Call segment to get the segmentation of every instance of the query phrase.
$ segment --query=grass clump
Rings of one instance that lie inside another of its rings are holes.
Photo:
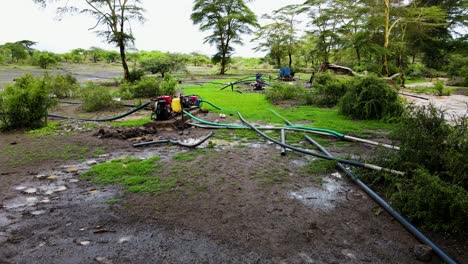
[[[335,171],[336,163],[335,161],[331,160],[320,159],[316,159],[312,161],[308,164],[308,165],[304,167],[305,172],[309,174],[322,174],[329,173]]]
[[[141,98],[153,98],[158,96],[165,95],[173,96],[175,93],[176,81],[170,74],[166,74],[162,79],[148,76],[145,76],[138,80],[131,83],[127,82],[122,83],[119,88],[119,92],[120,96],[124,99]]]
[[[118,184],[127,187],[127,191],[132,192],[158,192],[173,187],[175,184],[175,179],[167,178],[169,179],[164,179],[159,176],[153,176],[157,166],[158,166],[157,161],[159,161],[161,157],[157,156],[149,159],[143,160],[132,158],[126,158],[113,160],[109,162],[96,165],[80,176],[86,179],[91,180],[91,182],[101,184]]]
[[[4,90],[0,90],[0,129],[5,130],[9,130],[21,128],[38,128],[47,124],[47,118],[48,110],[53,107],[56,103],[54,99],[50,97],[50,83],[47,77],[40,78],[27,74],[17,79],[14,84],[7,85]]]
[[[194,151],[192,151],[181,153],[177,153],[173,158],[174,160],[182,162],[189,162],[195,160],[199,155],[206,154],[207,152],[206,150],[202,149],[198,149]]]
[[[365,76],[367,77],[355,78],[350,84],[350,88],[340,100],[339,104],[340,112],[346,115],[356,119],[372,120],[396,117],[400,116],[403,111],[403,106],[399,100],[397,91],[393,89],[383,80],[375,76]]]
[[[92,112],[106,109],[116,107],[120,104],[113,100],[111,93],[109,89],[91,82],[88,82],[81,92],[83,101],[83,106],[82,104],[83,109],[87,112]]]
[[[48,122],[47,125],[41,128],[36,129],[28,131],[27,134],[33,135],[36,136],[44,136],[57,135],[58,133],[58,129],[60,125],[60,123],[56,121],[51,121],[53,122]]]

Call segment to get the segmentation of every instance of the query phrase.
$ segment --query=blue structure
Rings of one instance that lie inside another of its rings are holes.
[[[280,74],[279,79],[281,80],[288,81],[292,81],[293,79],[293,74],[292,70],[288,67],[283,67],[281,68],[280,69]]]

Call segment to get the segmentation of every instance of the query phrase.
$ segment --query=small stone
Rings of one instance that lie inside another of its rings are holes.
[[[417,260],[419,260],[425,262],[430,262],[432,259],[432,254],[433,252],[431,247],[427,245],[423,244],[418,244],[413,247],[413,253]]]
[[[227,117],[226,116],[225,114],[220,114],[219,117],[223,119]]]
[[[50,203],[50,199],[46,198],[42,200],[41,199],[40,203]]]
[[[65,186],[59,186],[53,191],[58,192],[67,190],[67,187]]]
[[[43,174],[39,174],[35,176],[36,179],[41,180],[47,179],[47,175]]]
[[[78,171],[78,168],[74,167],[70,167],[66,169],[66,172],[75,174],[78,173],[79,169]]]
[[[14,189],[18,191],[22,191],[28,188],[24,186],[16,186]]]
[[[90,241],[81,241],[80,244],[84,246],[86,246],[90,244]]]
[[[101,154],[97,157],[101,158],[105,158],[109,157],[109,154]]]
[[[92,166],[97,164],[98,162],[95,160],[89,160],[85,163],[89,166]]]
[[[131,238],[129,237],[123,237],[119,239],[118,243],[120,244],[124,243],[129,242]]]
[[[32,211],[31,214],[32,215],[36,216],[41,215],[47,212],[44,210],[38,210],[36,211]]]
[[[49,180],[55,180],[59,177],[56,175],[52,175],[46,178]]]
[[[23,193],[29,194],[33,194],[37,193],[37,189],[35,188],[28,188],[24,190],[23,189]]]
[[[341,251],[342,254],[353,260],[356,260],[356,256],[348,249],[345,249]]]
[[[76,183],[80,181],[77,179],[70,179],[69,182],[72,183]]]
[[[109,264],[113,264],[114,262],[108,258],[106,257],[98,257],[95,259],[98,263]]]

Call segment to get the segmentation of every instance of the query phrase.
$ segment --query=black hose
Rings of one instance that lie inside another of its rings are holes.
[[[362,167],[377,170],[382,170],[396,174],[403,175],[405,174],[402,172],[384,168],[370,164],[363,163],[355,161],[342,159],[340,158],[331,157],[299,148],[286,144],[284,144],[270,137],[246,121],[238,111],[238,115],[242,122],[255,131],[264,138],[281,146],[288,149],[301,153],[314,156],[320,158],[340,162],[354,166],[358,167]]]
[[[150,105],[150,103],[146,103],[132,110],[120,115],[114,117],[101,119],[91,119],[72,117],[64,116],[53,114],[48,114],[48,117],[63,119],[77,120],[81,121],[100,122],[105,122],[117,120],[125,117],[143,109],[149,105]]]
[[[75,105],[79,105],[83,104],[83,102],[69,101],[57,101],[58,103],[67,104]],[[136,107],[136,105],[134,104],[122,104],[123,106],[128,107]]]
[[[202,144],[203,143],[215,134],[214,132],[210,132],[208,135],[201,139],[199,141],[192,144],[188,144],[180,141],[168,140],[163,140],[153,141],[138,143],[133,144],[133,147],[138,147],[156,144],[167,143],[169,143],[186,147],[194,148]]]
[[[458,263],[454,260],[428,238],[400,214],[383,199],[342,164],[338,161],[337,166],[346,174],[360,187],[375,201],[397,220],[411,233],[419,240],[423,243],[431,247],[434,251],[441,259],[447,263]],[[334,158],[327,150],[318,143],[306,135],[305,136],[306,139],[313,144],[321,151],[330,158]]]
[[[427,98],[411,94],[400,92],[399,93],[399,94],[407,96],[416,98],[426,100],[430,100]]]

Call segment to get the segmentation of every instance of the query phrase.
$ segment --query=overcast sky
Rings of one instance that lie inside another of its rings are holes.
[[[63,53],[75,48],[87,48],[95,46],[107,49],[115,49],[87,29],[93,27],[96,21],[85,15],[68,15],[58,22],[54,6],[42,8],[31,0],[10,0],[5,2],[0,10],[0,44],[26,39],[38,42],[36,49]],[[207,34],[199,31],[197,26],[193,25],[190,16],[192,10],[193,0],[141,0],[146,11],[145,16],[148,20],[143,24],[133,23],[132,28],[136,41],[135,45],[138,50],[156,50],[174,52],[189,53],[195,51],[210,55],[215,54],[215,47],[203,43],[203,39]],[[304,0],[254,0],[248,4],[252,11],[256,13],[261,24],[265,22],[260,19],[261,15],[290,4],[304,3]],[[244,46],[237,46],[235,56],[252,57],[263,57],[263,53],[254,53],[255,44],[251,42],[252,36],[244,36]]]

